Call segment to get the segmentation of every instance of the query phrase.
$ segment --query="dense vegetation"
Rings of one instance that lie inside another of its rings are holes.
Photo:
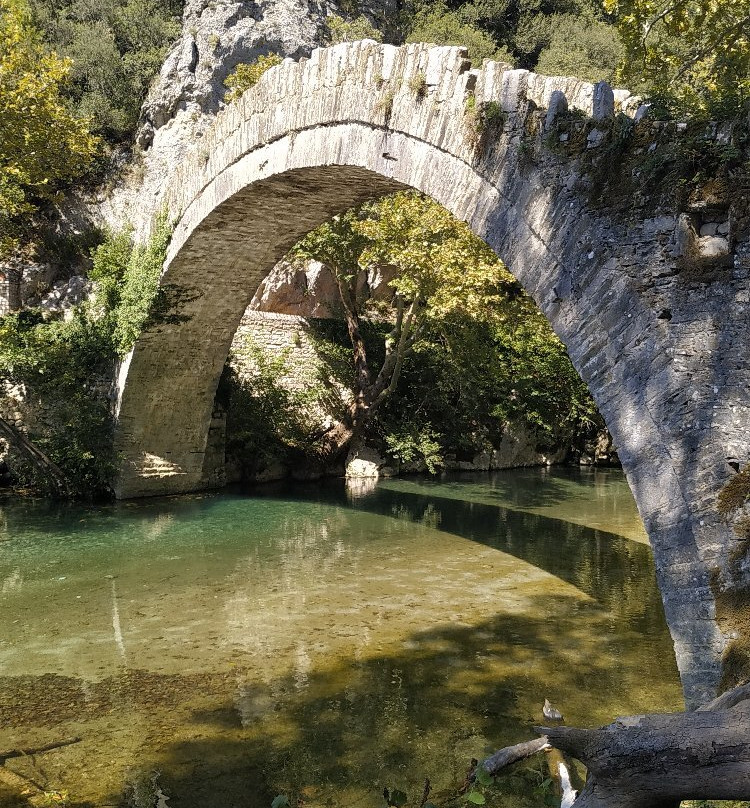
[[[114,143],[129,139],[133,133],[141,105],[152,78],[158,73],[168,49],[180,32],[180,21],[184,0],[30,0],[34,20],[44,39],[60,56],[69,58],[72,66],[69,86],[66,92],[70,105],[78,116],[90,120],[92,129]]]
[[[99,496],[108,494],[115,465],[112,443],[112,422],[109,399],[113,368],[118,357],[128,352],[140,331],[161,311],[157,283],[171,233],[168,223],[162,216],[152,238],[146,246],[134,248],[128,234],[112,234],[94,251],[91,277],[96,281],[96,293],[91,300],[74,308],[68,318],[50,317],[37,310],[26,310],[0,317],[0,380],[25,388],[32,417],[28,435],[66,475],[71,492],[78,496]],[[22,465],[15,466],[22,484],[35,485],[38,481],[35,468]]]
[[[72,114],[65,104],[64,95],[71,71],[71,63],[44,48],[31,24],[29,10],[22,0],[0,0],[0,258],[30,239],[30,220],[39,203],[53,200],[65,183],[81,175],[88,167],[96,151],[97,141],[90,133],[86,122]]]
[[[432,471],[440,468],[447,453],[468,459],[499,444],[508,423],[523,425],[541,448],[558,448],[602,424],[590,396],[544,317],[487,246],[439,205],[415,193],[400,193],[350,211],[310,233],[292,251],[297,260],[314,259],[323,262],[337,282],[342,321],[321,321],[314,325],[316,349],[338,384],[352,391],[352,400],[336,399],[329,379],[309,379],[304,395],[290,392],[281,384],[286,356],[267,357],[256,348],[250,358],[256,371],[249,391],[235,378],[229,397],[233,452],[249,459],[308,457],[329,461],[341,458],[352,441],[365,437],[399,461],[424,460]],[[375,301],[362,295],[362,270],[389,272],[392,297]],[[326,428],[324,415],[329,412],[339,420]]]

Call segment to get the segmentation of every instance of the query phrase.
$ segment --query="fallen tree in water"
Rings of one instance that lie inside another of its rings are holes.
[[[677,808],[682,800],[750,800],[750,682],[728,692],[693,712],[642,715],[619,718],[608,726],[591,730],[563,726],[535,728],[542,738],[502,749],[481,764],[488,774],[496,775],[503,766],[546,749],[555,748],[582,762],[588,770],[585,786],[573,804],[574,808]]]
[[[50,494],[62,497],[68,497],[70,493],[66,477],[62,471],[50,458],[28,439],[25,435],[4,419],[0,418],[0,438],[4,439],[8,444],[10,451],[19,455],[31,465],[41,479],[45,480]]]

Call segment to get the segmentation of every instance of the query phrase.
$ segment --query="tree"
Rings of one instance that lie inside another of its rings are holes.
[[[427,42],[439,45],[459,45],[466,46],[473,65],[480,66],[485,58],[512,63],[513,59],[508,50],[500,46],[489,33],[476,26],[464,15],[459,11],[451,11],[442,3],[421,7],[413,16],[406,39],[407,42]]]
[[[70,62],[47,50],[41,43],[30,21],[30,10],[23,0],[0,0],[0,257],[17,247],[31,216],[39,202],[52,199],[63,184],[85,172],[97,150],[97,139],[90,134],[87,121],[74,115],[63,101],[62,93],[69,76]]]
[[[605,7],[617,16],[617,24],[628,55],[622,74],[623,80],[638,81],[654,97],[679,110],[697,111],[715,115],[728,110],[734,110],[750,96],[750,0],[605,0]]]
[[[79,115],[90,116],[94,130],[102,134],[111,142],[125,141],[135,128],[141,105],[153,77],[160,70],[170,44],[179,36],[183,0],[49,0],[29,0],[37,26],[50,46],[73,61],[67,94]]]
[[[294,256],[322,262],[334,275],[353,353],[354,379],[354,397],[343,423],[330,430],[323,441],[323,453],[330,458],[341,456],[353,440],[360,436],[381,406],[395,391],[405,359],[425,336],[428,325],[434,326],[457,315],[480,318],[501,305],[503,288],[516,288],[516,283],[491,250],[471,233],[468,227],[431,200],[412,192],[402,192],[348,212],[311,232],[295,247]],[[361,269],[373,266],[387,267],[394,276],[389,285],[393,290],[393,298],[387,311],[373,312],[358,292]],[[383,361],[377,373],[371,365],[362,331],[362,318],[368,314],[387,319],[392,324],[385,340]]]
[[[612,81],[617,67],[622,57],[622,47],[614,27],[590,15],[559,14],[540,19],[530,18],[531,27],[535,28],[538,38],[540,32],[545,31],[545,38],[537,40],[542,47],[535,69],[539,73],[546,75],[574,76],[592,82],[603,80]]]

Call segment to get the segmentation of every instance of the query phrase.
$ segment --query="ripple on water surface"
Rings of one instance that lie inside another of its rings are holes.
[[[153,806],[166,794],[169,808],[265,806],[281,791],[310,805],[379,806],[386,785],[419,797],[428,776],[436,803],[457,792],[471,758],[530,736],[545,695],[562,706],[570,723],[603,723],[622,713],[682,708],[677,676],[648,549],[624,478],[616,472],[583,474],[526,472],[481,479],[387,481],[367,496],[348,502],[341,485],[297,489],[257,498],[222,493],[92,508],[25,502],[4,504],[0,533],[0,749],[35,745],[78,734],[82,742],[12,765],[49,789],[67,790],[76,806]],[[494,805],[538,805],[541,761],[504,780]],[[0,807],[17,804],[0,789]]]

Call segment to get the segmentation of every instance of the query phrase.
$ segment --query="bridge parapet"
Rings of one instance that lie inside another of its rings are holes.
[[[257,84],[220,112],[215,121],[193,150],[192,157],[177,167],[156,206],[164,204],[176,219],[187,212],[193,200],[232,163],[263,145],[311,128],[348,122],[381,128],[386,133],[402,132],[460,157],[470,164],[476,160],[476,140],[472,136],[468,106],[481,109],[487,104],[495,103],[506,117],[525,116],[530,105],[547,109],[554,94],[563,94],[569,108],[590,117],[596,114],[598,94],[611,95],[611,115],[618,108],[632,117],[640,101],[626,90],[610,90],[604,81],[597,85],[572,77],[550,77],[512,68],[505,63],[486,61],[481,69],[472,70],[465,48],[454,46],[433,46],[419,43],[399,47],[363,40],[314,50],[309,59],[287,60],[263,73]],[[605,117],[608,104],[599,104],[601,117]]]

